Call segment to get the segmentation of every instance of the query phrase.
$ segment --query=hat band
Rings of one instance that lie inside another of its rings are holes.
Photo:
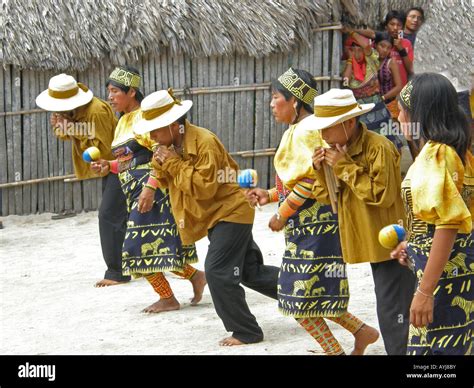
[[[356,103],[349,105],[340,107],[330,106],[315,106],[314,109],[314,115],[317,117],[332,117],[342,115],[352,110],[357,107],[361,108],[357,102]]]
[[[174,100],[173,102],[170,103],[161,107],[152,109],[145,111],[142,112],[142,117],[146,120],[151,120],[156,118],[168,111],[176,104]]]
[[[75,88],[69,90],[61,91],[54,90],[50,89],[48,89],[48,95],[51,97],[59,99],[66,99],[74,96],[78,93],[79,87],[76,86]]]
[[[88,87],[83,84],[79,82],[78,82],[76,87],[72,89],[63,91],[51,90],[53,89],[48,88],[48,95],[51,97],[59,99],[66,99],[75,96],[79,92],[79,88],[86,92],[89,90]]]

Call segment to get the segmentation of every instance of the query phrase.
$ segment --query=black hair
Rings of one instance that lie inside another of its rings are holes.
[[[176,122],[180,125],[185,125],[185,122],[187,118],[187,113],[185,114],[176,120]]]
[[[120,83],[110,79],[108,79],[106,83],[107,88],[110,84],[111,85],[121,90],[127,94],[130,89],[130,87],[128,87]],[[143,94],[140,90],[139,88],[133,88],[135,91],[135,98],[140,104],[143,99],[144,99],[144,95]],[[140,76],[140,75],[139,71],[135,68],[130,66],[120,66],[121,70],[122,69]]]
[[[410,7],[406,13],[406,15],[407,17],[409,13],[414,10],[419,12],[421,14],[422,20],[422,24],[425,20],[424,10],[420,7]]]
[[[383,26],[386,27],[392,19],[396,19],[400,21],[402,25],[402,29],[405,25],[406,16],[403,12],[396,10],[392,10],[387,13]]]
[[[393,45],[394,40],[392,36],[386,31],[382,31],[384,32],[377,32],[375,35],[375,44],[377,44],[381,42],[382,41],[388,41]]]
[[[309,86],[317,91],[317,83],[312,75],[308,72],[304,70],[298,69],[293,69],[294,72]],[[276,91],[280,93],[284,96],[286,101],[290,100],[291,97],[295,96],[287,89],[277,80],[277,79],[273,80],[271,85],[272,91]],[[293,124],[297,122],[300,114],[301,109],[303,109],[312,115],[314,112],[314,108],[312,104],[308,104],[295,97],[297,102],[296,110],[297,114],[295,120]]]
[[[412,80],[413,87],[410,98],[410,107],[408,110],[411,123],[420,123],[422,136],[425,140],[430,140],[448,145],[453,147],[463,162],[465,163],[466,152],[471,146],[470,125],[467,116],[458,103],[458,95],[452,83],[443,75],[434,73],[422,73],[414,76]]]

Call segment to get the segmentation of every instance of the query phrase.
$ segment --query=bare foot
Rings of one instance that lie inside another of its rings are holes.
[[[95,284],[94,287],[98,287],[98,288],[124,284],[128,283],[128,281],[124,282],[122,282],[106,279],[102,279]]]
[[[367,346],[377,341],[379,337],[379,332],[374,328],[370,326],[364,324],[355,334],[354,348],[350,355],[363,355],[365,350]]]
[[[142,310],[142,312],[147,313],[158,313],[168,311],[178,310],[180,309],[180,305],[176,298],[173,295],[172,297],[164,299],[160,299],[160,300],[156,302]]]
[[[205,275],[206,274],[202,271],[198,270],[192,278],[191,280],[190,280],[193,286],[194,296],[191,300],[191,305],[194,306],[198,304],[201,301],[202,297],[203,291],[207,283]]]
[[[242,342],[235,338],[231,336],[231,337],[224,338],[223,340],[219,341],[219,345],[222,346],[231,346],[244,345],[246,344]]]

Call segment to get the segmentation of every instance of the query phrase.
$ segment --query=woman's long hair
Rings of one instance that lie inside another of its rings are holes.
[[[413,87],[410,98],[410,106],[408,110],[411,122],[420,124],[422,137],[426,140],[430,140],[452,146],[464,163],[467,150],[471,148],[471,143],[470,124],[466,115],[459,105],[457,92],[452,84],[445,76],[434,73],[424,73],[415,76],[412,80]]]

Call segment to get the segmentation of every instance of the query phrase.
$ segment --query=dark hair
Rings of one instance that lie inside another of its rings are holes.
[[[377,44],[381,42],[382,41],[388,41],[393,45],[394,38],[386,31],[382,31],[384,32],[377,32],[375,35],[375,44]]]
[[[402,27],[404,27],[406,18],[406,16],[403,12],[395,10],[392,10],[387,13],[383,26],[386,27],[388,24],[392,19],[396,19],[400,21],[402,25]]]
[[[126,93],[130,90],[130,87],[128,87],[120,83],[110,79],[108,79],[106,83],[106,88],[110,84]],[[135,74],[140,76],[140,75],[139,71],[135,68],[130,66],[120,66],[120,68],[127,71]],[[135,98],[140,104],[144,98],[143,93],[137,88],[132,88],[136,91]]]
[[[308,72],[304,70],[298,69],[292,69],[307,85],[316,90],[317,90],[317,83],[312,75]],[[286,101],[290,100],[291,97],[295,96],[290,92],[276,79],[272,81],[272,86],[271,84],[272,91],[276,91],[280,93],[284,96]],[[314,109],[313,105],[308,104],[295,97],[297,102],[296,110],[297,114],[294,124],[298,121],[301,109],[303,109],[312,114],[314,113]]]
[[[467,150],[470,149],[471,144],[470,127],[467,116],[458,103],[458,95],[453,85],[445,76],[434,73],[422,73],[424,74],[415,75],[412,80],[413,88],[410,98],[410,106],[409,110],[410,117],[410,121],[414,123],[420,123],[422,136],[426,140],[430,140],[452,146],[464,163]]]
[[[414,10],[419,12],[421,14],[422,20],[422,24],[425,20],[424,10],[420,7],[410,7],[406,13],[406,15],[407,17],[409,13]]]
[[[176,120],[176,122],[180,125],[185,125],[185,122],[187,118],[187,113],[185,114]]]

